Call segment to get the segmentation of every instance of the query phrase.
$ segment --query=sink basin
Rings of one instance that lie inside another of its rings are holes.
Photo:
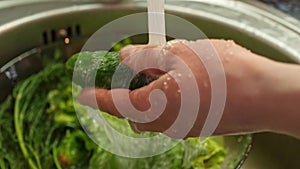
[[[87,38],[103,25],[113,20],[126,15],[141,12],[145,12],[146,3],[143,1],[134,1],[128,0],[114,4],[103,4],[98,2],[88,1],[81,2],[75,1],[57,1],[54,3],[50,1],[31,1],[19,3],[4,2],[0,2],[0,44],[1,48],[0,59],[0,63],[1,73],[8,64],[12,64],[16,59],[32,52],[36,52],[46,46],[55,44],[63,40],[66,36],[71,38],[71,41],[77,41],[78,46],[71,49],[67,49],[65,55],[69,55],[79,50],[83,43],[82,39]],[[241,45],[257,53],[278,61],[294,63],[300,63],[300,23],[296,20],[275,10],[271,9],[256,1],[250,0],[234,0],[230,1],[218,0],[208,0],[174,1],[167,1],[166,9],[167,13],[176,15],[189,21],[199,28],[210,38],[232,39]],[[300,141],[290,137],[277,134],[267,133],[254,134],[253,149],[245,163],[242,167],[244,169],[299,169],[300,165],[299,161]],[[32,59],[27,62],[23,62],[18,71],[21,79],[37,71],[41,68],[31,63],[36,63],[39,61]],[[0,97],[0,102],[11,92],[12,88],[10,84],[12,79],[7,79],[3,72],[0,76],[0,88],[6,90],[1,90]],[[167,31],[173,27],[167,23]],[[65,34],[61,33],[63,30]]]

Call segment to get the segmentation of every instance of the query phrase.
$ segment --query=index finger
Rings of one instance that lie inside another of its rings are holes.
[[[165,107],[167,100],[164,93],[157,93],[158,90],[163,91],[164,82],[171,78],[166,74],[148,85],[138,89],[132,91],[128,89],[114,89],[110,90],[98,88],[88,88],[83,90],[78,97],[81,104],[87,105],[94,108],[99,109],[112,115],[122,118],[126,117],[135,122],[144,123],[152,121],[157,118],[165,111]],[[177,85],[170,84],[168,90],[177,91]]]

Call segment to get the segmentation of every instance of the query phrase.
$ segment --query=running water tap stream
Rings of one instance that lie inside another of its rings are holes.
[[[165,0],[148,0],[148,21],[149,41],[149,45],[164,45],[166,42],[165,23],[164,6]]]

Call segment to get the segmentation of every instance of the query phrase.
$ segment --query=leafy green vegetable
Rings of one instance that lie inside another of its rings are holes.
[[[220,140],[212,139],[208,139],[204,141],[201,141],[204,143],[199,143],[200,140],[197,138],[189,138],[188,141],[184,143],[186,147],[186,151],[189,151],[190,148],[190,152],[186,154],[187,158],[191,158],[194,160],[186,160],[190,162],[184,164],[185,166],[189,168],[190,167],[194,169],[200,169],[204,168],[215,169],[219,169],[220,167],[219,165],[224,161],[225,155],[225,151],[222,145],[217,141],[221,141]]]
[[[69,129],[66,133],[65,137],[62,139],[60,144],[57,148],[57,156],[61,165],[67,168],[71,166],[81,166],[85,164],[88,160],[90,156],[89,154],[91,154],[90,148],[88,143],[91,141],[83,131],[79,130],[73,131],[72,133]]]
[[[101,155],[93,156],[92,159],[97,159],[97,161],[102,161],[96,168],[105,166],[105,168],[122,168],[122,164],[119,164],[125,162],[127,166],[133,166],[127,168],[184,168],[188,169],[192,168],[196,169],[201,168],[217,169],[224,160],[225,154],[224,148],[217,142],[212,139],[208,139],[205,143],[200,144],[199,139],[188,139],[188,140],[175,147],[174,149],[164,154],[149,158],[136,160],[121,158],[116,158],[114,155],[105,153],[101,151]],[[66,64],[66,69],[70,72],[74,72],[73,81],[78,84],[84,86],[87,84],[92,84],[91,80],[95,80],[95,86],[106,88],[126,87],[127,80],[131,78],[123,78],[126,77],[131,77],[134,72],[131,69],[120,63],[118,52],[109,52],[99,51],[97,52],[82,52],[71,57]],[[133,136],[134,134],[128,124],[127,120],[119,119],[104,113],[102,116],[118,131],[127,135]],[[134,89],[146,85],[156,78],[146,76],[142,74],[138,74],[131,83],[130,89]],[[115,79],[117,80],[113,87],[111,84],[111,80],[117,68],[121,69],[121,75]],[[94,74],[90,72],[96,72],[96,78],[93,79],[89,76]],[[105,165],[103,160],[97,158],[109,159]],[[95,164],[91,165],[95,167]]]
[[[25,168],[24,163],[16,163],[16,161],[20,161],[23,160],[21,156],[19,156],[20,150],[21,152],[20,147],[19,147],[13,124],[13,113],[12,115],[13,98],[10,96],[1,104],[0,109],[0,167],[1,169],[12,168]]]
[[[125,38],[125,39],[119,42],[112,45],[113,47],[112,46],[113,51],[119,51],[124,47],[127,45],[132,44],[132,42],[130,38]]]
[[[4,145],[2,150],[4,157],[1,158],[3,168],[9,167],[14,168],[30,168],[34,169],[45,168],[52,168],[51,148],[52,144],[52,139],[51,134],[57,127],[51,120],[52,116],[45,116],[45,109],[48,103],[47,96],[48,91],[56,87],[56,83],[53,82],[54,79],[60,77],[64,77],[64,64],[57,64],[53,65],[50,65],[41,72],[35,75],[30,77],[25,81],[17,85],[14,90],[12,97],[9,97],[6,101],[10,106],[8,107],[1,105],[2,111],[1,110],[2,118],[0,119],[7,123],[1,123],[1,128],[5,128],[1,134],[0,139],[2,137],[1,144]],[[19,161],[26,161],[22,163]],[[11,151],[13,153],[7,153]]]
[[[72,95],[72,87],[63,83],[59,83],[61,84],[58,84],[57,88],[50,91],[47,96],[49,106],[46,111],[47,113],[52,114],[53,114],[54,118],[54,121],[58,124],[59,124],[72,127],[79,127],[79,125],[80,125],[76,116],[74,116],[75,108],[74,110],[73,102]]]
[[[63,64],[58,64],[49,66],[39,73],[32,76],[17,86],[14,91],[13,97],[9,97],[1,106],[0,113],[1,126],[0,144],[1,148],[0,161],[0,165],[1,169],[13,168],[18,169],[25,169],[70,168],[91,169],[98,168],[115,169],[124,168],[133,169],[162,168],[175,169],[179,168],[188,169],[199,169],[197,168],[213,169],[218,168],[220,164],[224,159],[225,153],[223,146],[213,139],[209,139],[203,143],[199,144],[199,139],[189,139],[181,143],[166,153],[152,157],[139,159],[122,158],[104,150],[99,147],[84,133],[77,120],[75,111],[71,105],[79,103],[73,101],[73,97],[71,91],[71,79],[65,75]],[[119,119],[107,114],[103,114],[106,119],[117,129],[126,134],[134,133],[130,128],[126,120]],[[87,125],[90,122],[86,121]]]
[[[100,51],[98,52],[85,52],[77,54],[70,58],[65,65],[59,62],[59,59],[51,60],[45,69],[21,82],[14,88],[13,94],[6,99],[0,106],[0,169],[50,169],[54,168],[61,169],[118,169],[122,168],[131,169],[213,169],[219,169],[225,157],[225,151],[221,140],[214,138],[210,138],[202,142],[197,138],[188,139],[180,143],[166,153],[147,158],[134,159],[119,157],[103,149],[95,144],[84,132],[80,124],[73,106],[76,105],[77,111],[80,115],[82,125],[93,125],[85,115],[85,110],[77,101],[73,102],[73,98],[82,89],[78,86],[72,96],[72,84],[71,73],[79,74],[79,76],[73,78],[74,82],[82,86],[94,85],[89,73],[96,70],[96,85],[104,88],[119,87],[125,87],[135,72],[120,63],[118,52],[108,52]],[[136,134],[131,129],[127,120],[117,118],[101,112],[101,115],[117,130],[127,135],[133,136]],[[142,74],[137,74],[130,83],[130,89],[138,88],[147,84],[156,78],[147,76]],[[123,73],[116,77],[117,82],[112,85],[112,78],[118,66]],[[116,50],[123,46],[115,46]],[[148,132],[149,135],[155,135],[155,133]],[[95,132],[99,129],[95,128]]]

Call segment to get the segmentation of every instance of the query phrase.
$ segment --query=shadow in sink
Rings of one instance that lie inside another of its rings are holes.
[[[254,134],[254,147],[251,152],[247,160],[242,169],[300,169],[300,158],[299,154],[300,150],[300,140],[287,136],[279,134],[269,133]]]

